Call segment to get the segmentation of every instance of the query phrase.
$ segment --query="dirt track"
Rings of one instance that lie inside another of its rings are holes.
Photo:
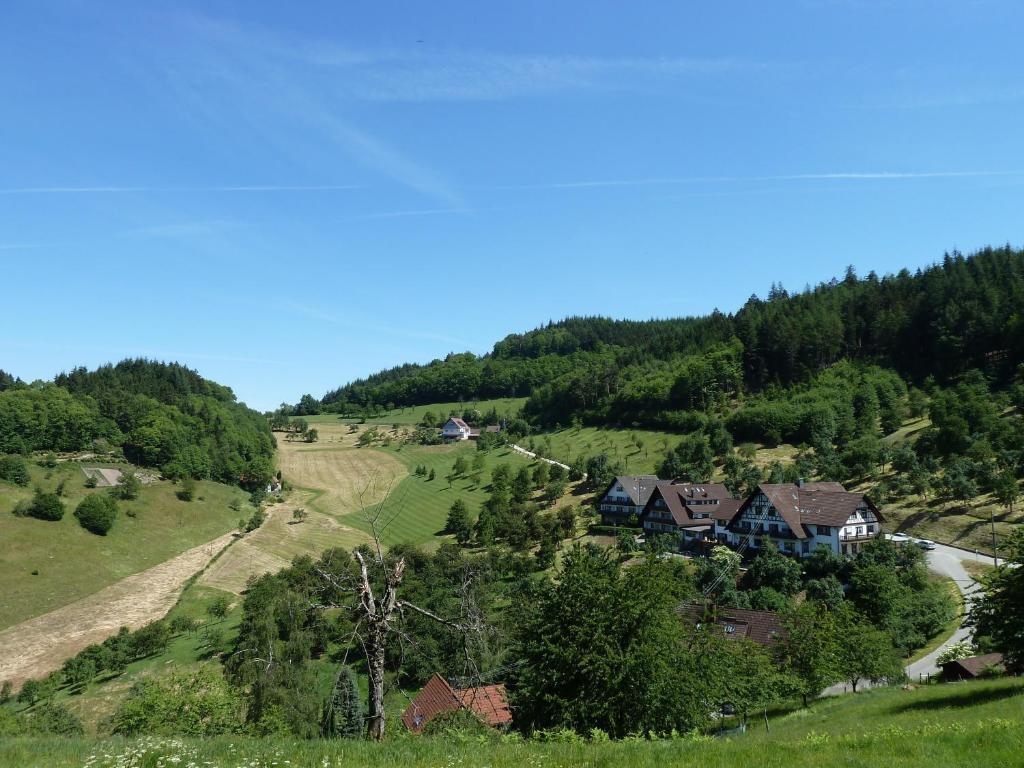
[[[135,629],[163,616],[174,605],[185,581],[208,563],[212,557],[231,541],[234,535],[230,533],[193,548],[163,563],[128,577],[95,593],[63,607],[0,631],[0,680],[11,680],[17,688],[24,680],[44,676],[90,644],[100,642],[123,626]]]

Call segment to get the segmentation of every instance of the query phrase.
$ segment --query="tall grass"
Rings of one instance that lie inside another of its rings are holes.
[[[760,726],[747,734],[721,738],[694,735],[658,740],[535,742],[509,736],[492,740],[451,740],[395,735],[381,745],[359,741],[300,741],[222,737],[206,740],[151,738],[137,740],[103,739],[14,738],[0,742],[0,766],[88,766],[92,768],[148,768],[197,765],[261,768],[273,766],[415,768],[422,766],[453,768],[615,767],[620,768],[695,766],[702,768],[821,768],[825,766],[935,768],[1021,765],[1024,748],[1024,685],[1018,680],[1000,680],[927,687],[915,690],[885,689],[830,699],[774,719],[769,733]]]

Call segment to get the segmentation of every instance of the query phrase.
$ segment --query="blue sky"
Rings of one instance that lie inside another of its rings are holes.
[[[264,409],[404,361],[426,361],[453,351],[485,352],[502,336],[575,313],[648,318],[733,310],[776,280],[793,290],[828,279],[853,263],[861,274],[922,266],[952,250],[1021,242],[1024,185],[1024,64],[1019,54],[1024,4],[998,1],[610,2],[242,2],[164,3],[7,0],[0,31],[0,260],[5,278],[0,326],[0,367],[30,380],[135,355],[178,360],[231,387],[249,404]]]

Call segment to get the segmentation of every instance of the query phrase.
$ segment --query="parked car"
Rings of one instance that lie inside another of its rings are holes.
[[[905,534],[899,533],[889,534],[888,533],[887,537],[892,543],[899,545],[903,545],[909,543],[911,540],[909,536]]]
[[[918,547],[924,550],[928,551],[935,550],[936,546],[935,542],[930,540],[924,539],[919,539],[915,542]]]

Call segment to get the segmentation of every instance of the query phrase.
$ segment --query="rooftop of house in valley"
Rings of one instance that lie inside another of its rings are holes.
[[[407,729],[415,733],[421,732],[433,718],[443,714],[466,710],[471,712],[486,724],[495,727],[505,727],[511,724],[512,716],[504,685],[500,684],[460,688],[456,688],[441,676],[435,673],[403,712],[402,720]]]

